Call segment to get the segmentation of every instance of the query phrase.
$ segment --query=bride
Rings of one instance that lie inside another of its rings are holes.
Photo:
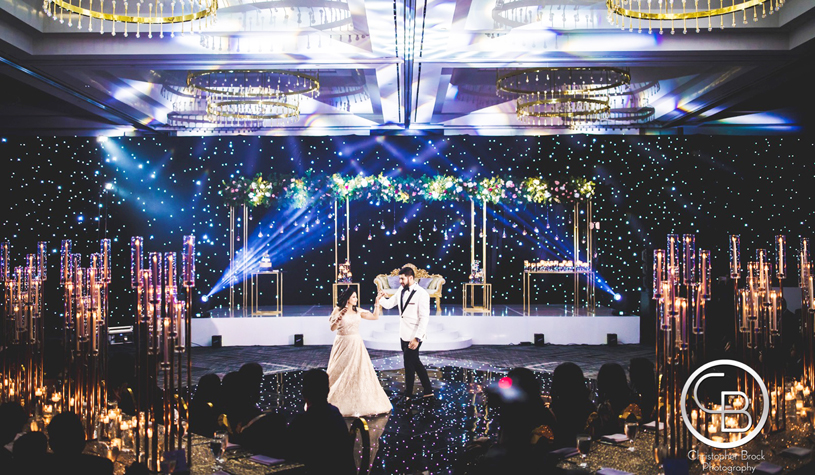
[[[357,307],[358,301],[357,292],[350,286],[342,294],[330,317],[331,330],[337,332],[331,352],[327,370],[330,387],[328,402],[337,407],[343,416],[350,417],[387,413],[392,410],[392,406],[378,379],[359,331],[360,319],[377,320],[382,310],[377,296],[374,313]]]

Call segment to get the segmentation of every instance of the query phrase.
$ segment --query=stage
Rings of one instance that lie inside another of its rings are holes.
[[[491,314],[463,314],[461,306],[443,305],[440,314],[432,307],[426,339],[421,348],[425,351],[442,351],[466,348],[472,345],[517,345],[523,342],[532,342],[536,333],[544,334],[546,344],[569,345],[573,344],[602,345],[607,343],[607,334],[616,334],[618,344],[639,344],[639,316],[614,316],[611,308],[598,308],[594,316],[587,316],[584,309],[574,316],[570,305],[544,305],[532,306],[528,313],[524,315],[521,305],[494,305]],[[335,333],[330,331],[328,316],[332,309],[327,306],[284,306],[282,316],[255,316],[238,310],[230,314],[229,309],[214,309],[209,312],[209,318],[193,318],[192,323],[192,343],[196,346],[211,346],[212,335],[221,335],[223,346],[265,346],[292,345],[296,334],[303,335],[304,345],[332,345]],[[399,316],[395,309],[385,311],[378,321],[362,321],[360,331],[368,349],[399,351]]]

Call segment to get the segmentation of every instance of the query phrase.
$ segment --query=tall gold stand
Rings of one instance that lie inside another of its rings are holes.
[[[146,463],[150,470],[158,470],[162,453],[182,448],[185,434],[187,441],[187,460],[191,463],[190,434],[185,430],[183,418],[188,420],[191,382],[190,322],[193,291],[195,284],[195,237],[185,235],[182,255],[181,284],[184,288],[185,300],[179,298],[178,264],[175,252],[150,252],[146,268],[143,259],[143,238],[137,237],[131,238],[131,283],[136,291],[137,303],[136,311],[137,383],[136,408],[138,413],[135,435],[137,461]],[[187,401],[183,400],[183,370],[185,353],[187,376]],[[163,375],[163,389],[157,384]]]
[[[251,315],[282,315],[283,297],[283,276],[281,270],[271,270],[267,271],[255,271],[251,273],[252,298],[250,303]],[[274,310],[267,310],[261,311],[259,303],[259,278],[263,275],[268,275],[274,282],[274,286],[276,293],[276,297]]]
[[[711,296],[710,251],[703,250],[696,251],[695,236],[687,233],[682,237],[670,233],[667,240],[667,249],[654,250],[653,298],[657,303],[656,348],[656,370],[660,405],[664,408],[657,411],[654,445],[656,450],[667,458],[687,457],[687,450],[693,442],[689,432],[682,419],[681,394],[683,386],[694,368],[701,365],[704,359],[706,319],[706,303]],[[708,427],[706,413],[697,418],[697,430],[707,435]]]
[[[492,313],[492,302],[491,298],[492,294],[492,285],[488,283],[463,283],[463,303],[462,307],[465,314],[470,313]],[[476,302],[475,297],[478,292],[476,288],[480,288],[481,298],[481,303],[479,306]]]
[[[2,380],[0,380],[0,400],[19,402],[31,413],[41,401],[46,390],[43,386],[44,374],[43,366],[44,348],[44,321],[43,314],[44,284],[47,279],[47,242],[38,242],[36,254],[26,254],[24,266],[11,267],[9,242],[2,242],[0,246],[0,272],[4,286],[4,299],[2,325]]]

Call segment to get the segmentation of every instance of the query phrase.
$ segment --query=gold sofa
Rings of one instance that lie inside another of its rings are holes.
[[[446,282],[442,276],[437,274],[429,274],[426,270],[417,268],[414,264],[409,263],[402,267],[411,267],[414,271],[416,281],[425,288],[431,298],[435,298],[437,314],[441,312],[440,301],[442,294],[442,287]],[[373,280],[377,287],[377,291],[384,291],[389,297],[395,294],[399,287],[398,282],[394,279],[389,280],[389,277],[398,277],[401,267],[393,270],[390,274],[380,274]],[[422,283],[421,279],[431,279]],[[424,283],[428,285],[422,285]]]

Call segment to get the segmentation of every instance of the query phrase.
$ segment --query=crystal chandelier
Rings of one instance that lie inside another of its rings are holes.
[[[297,120],[300,114],[300,98],[309,94],[312,98],[319,95],[319,80],[316,74],[297,71],[269,70],[230,70],[219,71],[190,72],[187,76],[187,85],[183,92],[196,101],[204,101],[206,116],[212,122],[233,124],[237,121],[241,127],[252,127],[264,121],[277,121],[291,122]]]
[[[495,27],[514,28],[521,27],[533,23],[548,21],[551,24],[555,24],[557,15],[557,21],[560,26],[576,27],[580,26],[580,7],[590,7],[598,2],[596,0],[496,0],[492,12],[492,17]],[[594,15],[584,15],[584,19],[587,26],[592,24]]]
[[[43,10],[52,20],[66,23],[70,27],[74,27],[73,16],[78,16],[76,26],[79,30],[83,30],[83,18],[87,19],[86,28],[88,32],[93,32],[95,27],[100,34],[105,33],[105,24],[109,25],[111,35],[115,36],[117,23],[123,24],[123,33],[126,38],[129,34],[128,25],[135,25],[135,37],[140,38],[142,25],[146,27],[148,38],[152,38],[154,28],[158,27],[159,37],[164,38],[164,26],[181,25],[181,33],[195,33],[196,21],[198,32],[215,22],[218,9],[218,0],[161,0],[149,1],[138,0],[133,2],[112,0],[96,0],[43,0]],[[170,29],[170,36],[175,37],[175,29]],[[185,30],[187,23],[189,27]]]
[[[553,126],[570,126],[575,123],[593,122],[607,118],[611,107],[610,95],[615,93],[630,85],[630,74],[628,70],[608,67],[575,67],[573,68],[534,68],[509,71],[499,75],[496,81],[497,95],[506,99],[516,99],[516,113],[518,120],[534,125]]]
[[[656,22],[661,35],[665,26],[670,26],[671,34],[675,33],[675,27],[681,27],[683,34],[687,33],[688,25],[698,33],[703,26],[710,32],[716,23],[721,30],[725,28],[725,20],[729,17],[730,27],[736,27],[738,17],[742,24],[748,24],[748,16],[756,23],[759,17],[763,18],[784,6],[785,0],[714,0],[606,0],[609,22],[631,32],[636,27],[638,32],[642,32],[643,20],[647,22],[648,34],[652,32],[653,23]]]

